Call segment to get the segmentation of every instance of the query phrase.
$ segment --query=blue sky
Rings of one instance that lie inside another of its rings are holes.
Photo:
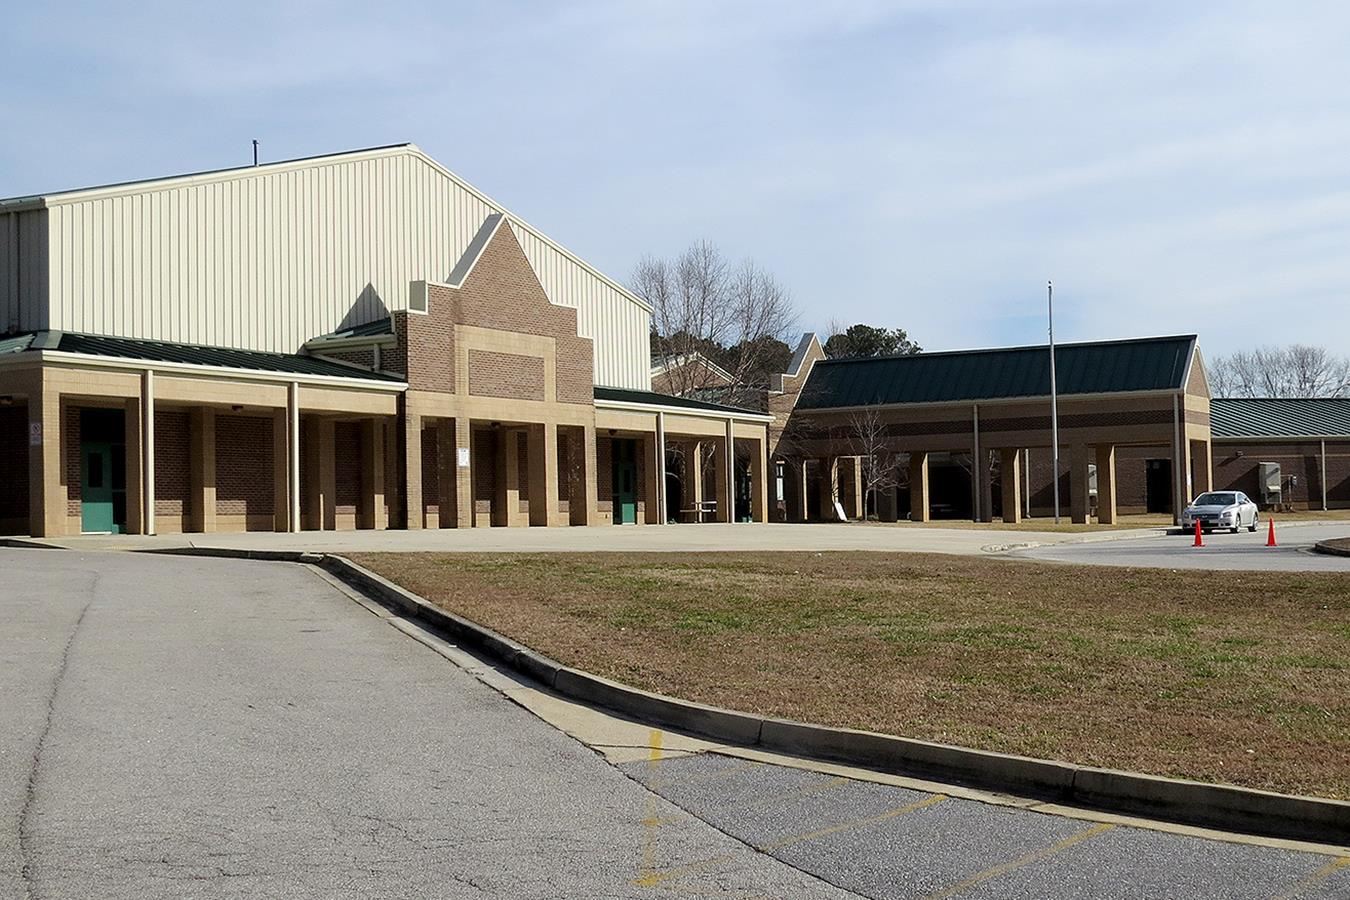
[[[0,146],[0,197],[245,163],[255,136],[268,160],[409,140],[614,277],[625,281],[642,254],[672,255],[697,238],[712,241],[733,256],[752,256],[788,286],[800,307],[802,328],[821,329],[832,320],[901,326],[930,350],[1043,341],[1044,281],[1056,282],[1057,336],[1067,340],[1195,331],[1210,356],[1263,343],[1310,342],[1350,355],[1350,8],[1336,3],[911,0],[904,2],[287,3],[11,4],[0,40],[0,115],[12,126]]]

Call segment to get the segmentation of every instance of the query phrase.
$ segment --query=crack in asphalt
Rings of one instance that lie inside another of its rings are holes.
[[[23,802],[18,815],[18,833],[21,864],[20,875],[28,900],[37,900],[38,896],[34,878],[34,851],[30,820],[34,810],[40,766],[47,739],[53,724],[56,699],[68,667],[73,644],[83,622],[97,595],[100,576],[95,572],[89,588],[90,598],[81,610],[70,632],[62,652],[59,666],[47,695],[45,719],[32,754]]]

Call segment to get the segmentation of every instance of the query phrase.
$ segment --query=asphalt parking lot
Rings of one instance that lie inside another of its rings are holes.
[[[985,900],[1101,898],[1340,898],[1350,897],[1350,860],[1260,846],[1240,845],[986,804],[974,801],[709,754],[624,765],[626,772],[681,808],[766,854],[865,898],[981,898]],[[698,866],[652,871],[647,882],[654,885],[696,874]]]
[[[132,554],[0,549],[0,674],[7,689],[0,720],[0,897],[81,898],[337,896],[560,898],[719,896],[744,898],[947,897],[1011,898],[1256,897],[1350,897],[1350,858],[1292,849],[1226,842],[1040,812],[712,753],[670,757],[657,750],[618,765],[518,705],[488,681],[415,641],[307,567],[289,564]]]
[[[1193,547],[1193,534],[1174,533],[1163,535],[1130,536],[1115,540],[1047,545],[1013,551],[1011,555],[1020,558],[1088,565],[1132,566],[1153,568],[1284,571],[1331,571],[1350,572],[1350,558],[1313,553],[1313,545],[1319,541],[1350,536],[1350,522],[1319,524],[1290,523],[1277,525],[1277,547],[1266,547],[1267,531],[1264,520],[1257,533],[1211,533],[1203,536],[1204,547]]]

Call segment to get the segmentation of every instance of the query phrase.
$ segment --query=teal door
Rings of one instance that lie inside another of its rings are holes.
[[[634,524],[637,520],[636,487],[637,474],[636,459],[636,441],[629,439],[615,439],[612,443],[613,469],[613,499],[615,524]]]
[[[86,441],[81,444],[82,459],[81,464],[81,529],[85,532],[113,532],[118,531],[114,514],[113,479],[113,448],[111,443]]]
[[[122,410],[102,409],[83,409],[80,416],[81,502],[81,531],[88,532],[120,533],[126,529],[126,467],[124,414]]]

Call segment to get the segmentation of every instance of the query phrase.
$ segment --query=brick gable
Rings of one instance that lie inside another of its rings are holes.
[[[386,357],[386,366],[404,372],[412,389],[445,393],[475,393],[481,396],[506,396],[519,399],[545,399],[537,371],[549,362],[536,348],[551,341],[553,377],[557,403],[593,403],[593,350],[591,340],[577,335],[577,310],[550,303],[507,222],[499,223],[460,288],[428,283],[427,313],[395,312],[392,323],[400,346]],[[458,347],[456,332],[458,325],[500,334],[500,342],[509,345],[516,334],[545,340],[516,340],[517,348],[507,353],[501,346],[475,347],[470,340]],[[461,384],[456,372],[463,354],[467,354],[470,374],[483,365],[492,370],[484,380],[471,375],[469,384]]]

